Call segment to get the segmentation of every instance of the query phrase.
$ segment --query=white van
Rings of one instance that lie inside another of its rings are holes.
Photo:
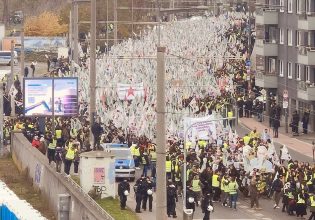
[[[11,51],[0,51],[0,64],[9,65],[11,65]],[[17,65],[18,63],[18,56],[16,51],[14,51],[14,65]]]

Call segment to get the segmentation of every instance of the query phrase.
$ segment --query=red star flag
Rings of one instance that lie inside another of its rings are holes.
[[[132,100],[136,98],[134,97],[144,97],[145,95],[145,91],[143,83],[131,84],[126,84],[118,83],[117,86],[117,93],[120,100]]]

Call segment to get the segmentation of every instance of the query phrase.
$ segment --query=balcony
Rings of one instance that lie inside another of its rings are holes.
[[[310,66],[311,65],[315,65],[315,48],[313,47],[308,47],[302,46],[304,47],[299,47],[298,58],[298,63]]]
[[[315,12],[306,12],[308,13],[303,13],[299,15],[298,24],[298,29],[305,30],[315,30]]]
[[[300,99],[308,101],[315,101],[315,83],[313,83],[313,84],[302,81],[298,83],[297,88],[297,97]]]
[[[266,56],[278,56],[278,45],[276,40],[267,40],[257,39],[256,42],[256,53],[257,55]]]
[[[276,74],[276,73],[266,73],[259,71],[257,71],[255,75],[255,85],[264,88],[269,88],[273,89],[278,87],[278,78]]]
[[[274,25],[278,24],[278,10],[273,8],[261,8],[256,10],[257,15],[256,16],[256,24],[266,25],[271,24],[269,25]]]

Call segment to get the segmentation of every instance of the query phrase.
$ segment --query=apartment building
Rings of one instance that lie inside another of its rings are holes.
[[[311,109],[310,129],[315,130],[315,0],[260,0],[256,6],[256,42],[255,47],[256,57],[256,69],[255,82],[257,86],[265,88],[268,94],[272,93],[277,96],[278,103],[282,105],[284,89],[288,91],[288,99],[289,103],[288,112],[291,117],[293,110],[299,110],[301,117],[305,109]]]

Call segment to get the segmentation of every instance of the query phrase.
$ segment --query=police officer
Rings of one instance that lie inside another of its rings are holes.
[[[176,209],[175,211],[176,206],[176,202],[178,202],[177,191],[175,186],[171,180],[170,180],[168,185],[167,188],[167,213],[168,217],[173,216],[173,218],[177,218],[176,213]]]
[[[147,202],[149,199],[149,211],[152,212],[152,208],[153,196],[152,197],[153,191],[153,184],[148,176],[143,182],[143,193],[142,208],[145,212],[146,210]]]
[[[201,204],[202,211],[204,214],[203,220],[209,220],[210,218],[210,214],[211,210],[213,213],[213,207],[212,200],[211,196],[212,197],[210,193],[207,193],[204,197],[202,201],[202,206]]]
[[[310,199],[309,197],[310,201],[310,207],[311,217],[310,215],[309,220],[313,220],[311,219],[315,220],[315,198],[313,194],[310,194]]]
[[[136,207],[135,212],[137,213],[141,213],[140,209],[142,200],[143,192],[143,182],[144,178],[142,176],[141,178],[137,180],[135,186],[134,184],[134,189],[136,197]]]
[[[189,187],[188,188],[186,194],[186,208],[188,209],[192,209],[194,213],[195,211],[195,202],[194,193],[191,186]]]
[[[118,186],[118,194],[120,198],[120,202],[121,210],[125,210],[127,198],[127,194],[128,196],[130,192],[130,185],[125,178],[124,181],[119,183]]]

